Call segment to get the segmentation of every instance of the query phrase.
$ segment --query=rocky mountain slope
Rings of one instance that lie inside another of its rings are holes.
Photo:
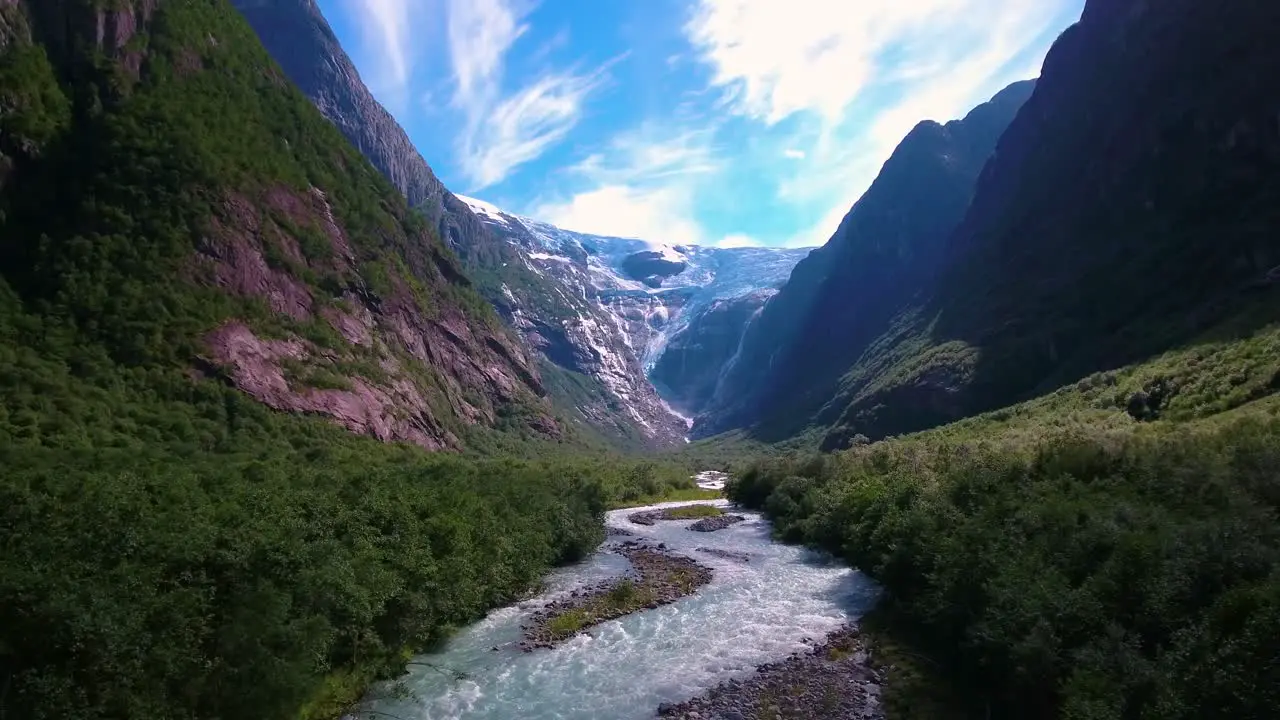
[[[1080,22],[1064,33],[1050,51],[1034,93],[1001,138],[957,230],[946,239],[942,271],[920,296],[902,299],[879,314],[888,321],[866,329],[847,357],[853,358],[823,410],[806,418],[826,430],[825,447],[839,447],[858,434],[873,438],[920,429],[1032,396],[1089,374],[1209,337],[1231,337],[1276,319],[1280,301],[1280,173],[1280,103],[1265,81],[1280,69],[1280,53],[1272,40],[1280,29],[1280,6],[1259,2],[1208,5],[1190,0],[1153,3],[1088,1]],[[812,366],[792,363],[783,374],[782,387],[797,387]],[[764,429],[776,412],[759,406],[741,421]],[[840,316],[827,311],[813,316],[826,322]]]
[[[407,198],[411,205],[424,211],[448,244],[458,254],[478,290],[539,355],[551,397],[571,416],[612,439],[630,444],[662,445],[680,441],[687,429],[685,422],[666,409],[637,368],[592,349],[617,344],[608,338],[609,328],[586,325],[566,334],[564,322],[592,317],[592,306],[578,291],[570,292],[533,266],[517,246],[505,240],[504,228],[481,221],[469,206],[442,185],[398,123],[372,96],[314,0],[233,0],[283,69],[316,106]],[[595,323],[611,321],[597,317]]]
[[[742,295],[713,301],[710,305],[693,312],[685,327],[673,333],[650,373],[651,379],[673,406],[691,417],[697,416],[714,396],[724,376],[725,368],[734,364],[742,348],[746,330],[761,312],[769,298],[777,292],[773,289],[761,289]]]
[[[220,2],[138,0],[112,4],[68,1],[2,4],[5,61],[0,108],[0,150],[3,154],[0,271],[14,317],[44,327],[38,335],[21,335],[22,343],[42,343],[38,356],[63,359],[81,377],[126,375],[143,384],[166,382],[164,392],[184,392],[166,373],[184,368],[191,379],[216,378],[279,410],[324,416],[356,432],[437,449],[460,447],[471,428],[500,426],[550,437],[559,434],[535,363],[472,287],[455,257],[386,180],[287,82],[242,18]],[[61,212],[47,212],[54,197]]]
[[[493,230],[521,252],[521,261],[540,277],[555,282],[557,295],[573,314],[549,317],[537,310],[517,310],[514,323],[560,366],[601,379],[626,410],[652,427],[666,427],[682,438],[688,429],[682,412],[694,408],[729,356],[720,352],[688,352],[701,343],[724,345],[712,336],[728,334],[734,347],[752,313],[722,313],[723,308],[759,302],[783,282],[793,267],[811,249],[674,246],[640,240],[577,233],[506,212],[480,200],[463,198]],[[709,316],[717,319],[710,324],[700,321]]]
[[[853,207],[829,242],[799,263],[783,288],[761,311],[742,339],[741,346],[698,420],[699,435],[750,423],[774,440],[789,436],[813,421],[820,408],[835,392],[840,378],[879,334],[899,309],[929,286],[943,261],[945,241],[964,215],[980,172],[995,147],[996,141],[1035,86],[1031,81],[1014,84],[961,119],[944,124],[931,121],[920,122],[897,147],[868,191]]]
[[[411,206],[422,210],[437,227],[442,238],[459,254],[467,248],[484,244],[483,229],[468,209],[447,190],[418,152],[405,132],[369,91],[314,0],[232,0],[234,4],[251,24],[268,51],[282,67],[289,78],[317,107],[407,198]]]

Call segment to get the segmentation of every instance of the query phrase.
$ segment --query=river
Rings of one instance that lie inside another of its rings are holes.
[[[742,512],[748,520],[709,534],[686,530],[691,521],[668,521],[645,527],[630,523],[625,517],[646,507],[609,512],[606,524],[664,544],[674,552],[687,555],[715,570],[712,582],[676,603],[604,623],[554,649],[523,653],[510,645],[520,639],[520,623],[539,607],[577,588],[625,573],[628,561],[609,551],[609,542],[587,560],[549,575],[546,594],[518,606],[503,608],[456,634],[442,651],[416,658],[407,677],[375,689],[359,717],[371,720],[392,716],[406,720],[482,719],[487,720],[623,720],[653,717],[659,703],[685,700],[731,678],[745,678],[756,666],[807,649],[804,640],[819,638],[869,609],[877,594],[872,582],[859,573],[810,551],[771,541],[768,523],[756,513]],[[747,563],[701,552],[699,546],[749,554]],[[668,503],[655,508],[689,503]]]

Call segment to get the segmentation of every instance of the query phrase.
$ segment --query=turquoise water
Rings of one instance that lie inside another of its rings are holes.
[[[402,680],[376,689],[357,717],[370,720],[392,716],[404,720],[483,719],[487,720],[612,719],[652,718],[659,704],[690,698],[728,679],[745,677],[758,665],[804,649],[804,638],[818,638],[868,609],[875,600],[875,587],[861,574],[812,552],[770,541],[768,524],[757,514],[745,513],[749,520],[710,534],[685,530],[692,521],[662,522],[647,527],[630,524],[625,518],[642,507],[609,513],[607,523],[661,543],[714,569],[714,580],[695,594],[672,604],[602,624],[554,649],[525,653],[508,646],[519,640],[521,621],[547,602],[574,589],[626,572],[628,562],[605,547],[583,563],[559,570],[548,578],[548,593],[530,602],[498,610],[456,635],[443,651],[414,659],[432,666],[412,666]],[[710,547],[750,554],[749,563],[722,559],[697,551],[696,547]]]

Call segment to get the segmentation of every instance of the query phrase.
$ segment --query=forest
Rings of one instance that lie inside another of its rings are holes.
[[[779,538],[827,550],[875,577],[886,591],[881,609],[893,631],[937,663],[968,705],[954,716],[1075,719],[1269,718],[1280,703],[1280,403],[1271,395],[1280,384],[1275,352],[1278,335],[1274,328],[1244,338],[1183,349],[1124,371],[1097,374],[1042,398],[931,431],[852,448],[833,455],[796,454],[759,460],[726,489],[732,499],[767,513]]]
[[[205,360],[199,337],[230,317],[271,336],[298,336],[337,360],[285,367],[289,380],[318,390],[362,378],[382,382],[378,361],[407,363],[407,357],[343,357],[354,352],[327,323],[275,313],[263,299],[230,294],[207,279],[192,262],[228,189],[257,198],[276,188],[322,188],[352,242],[356,267],[341,271],[313,229],[281,222],[298,243],[301,257],[264,247],[267,261],[321,299],[357,291],[381,299],[405,289],[426,317],[451,311],[500,340],[499,319],[457,269],[458,261],[377,172],[286,82],[237,12],[222,0],[172,0],[123,46],[92,48],[91,31],[102,13],[133,11],[93,2],[0,5],[0,310],[0,718],[334,718],[375,678],[398,675],[410,653],[428,648],[485,611],[535,590],[547,569],[589,553],[603,537],[602,513],[609,504],[691,484],[684,466],[612,456],[584,437],[536,438],[522,418],[546,409],[528,392],[498,407],[492,428],[451,415],[449,380],[427,367],[415,377],[449,431],[466,438],[470,454],[439,453],[356,435],[321,417],[272,411],[232,385],[226,372]],[[52,27],[81,34],[82,44],[40,41]]]

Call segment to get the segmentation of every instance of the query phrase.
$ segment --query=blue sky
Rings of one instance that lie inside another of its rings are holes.
[[[404,127],[448,188],[569,229],[677,244],[802,246],[823,244],[906,132],[920,119],[953,120],[1013,81],[1036,76],[1046,51],[1058,34],[1079,17],[1085,0],[370,0],[319,0],[322,9],[369,86]]]

